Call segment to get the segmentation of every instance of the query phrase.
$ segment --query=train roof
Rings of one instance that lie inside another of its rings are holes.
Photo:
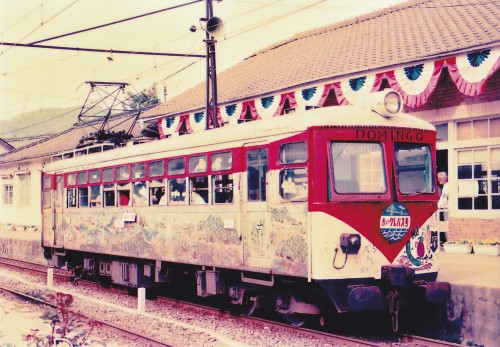
[[[44,171],[53,171],[73,169],[100,163],[107,165],[156,159],[165,156],[165,152],[172,152],[172,156],[209,151],[255,144],[262,144],[299,133],[313,127],[384,127],[414,129],[429,131],[435,131],[435,127],[428,122],[407,114],[402,114],[392,117],[383,117],[373,111],[357,106],[345,106],[321,108],[313,110],[296,112],[266,120],[262,120],[221,127],[216,129],[180,136],[176,135],[166,139],[120,148],[105,152],[74,158],[57,161],[46,165]]]

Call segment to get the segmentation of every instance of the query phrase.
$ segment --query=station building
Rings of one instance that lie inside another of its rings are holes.
[[[449,239],[487,240],[500,238],[500,91],[500,32],[498,28],[499,8],[495,3],[476,0],[412,0],[369,14],[299,34],[250,56],[242,62],[217,75],[219,108],[217,119],[220,125],[237,128],[250,121],[263,121],[267,118],[282,117],[285,123],[287,113],[321,107],[339,107],[366,102],[371,93],[388,88],[396,89],[403,97],[406,112],[433,123],[438,130],[437,170],[448,172],[450,191],[449,207],[442,226]],[[58,151],[75,149],[75,139],[68,141],[71,131],[52,138],[53,143],[63,143],[72,148],[52,147],[45,141],[0,155],[0,224],[24,225],[27,212],[37,226],[40,222],[40,172],[47,159]],[[169,137],[183,135],[192,136],[205,130],[205,83],[198,86],[142,114],[143,121],[158,125],[160,141],[168,141]],[[27,189],[26,176],[28,171],[30,185]]]

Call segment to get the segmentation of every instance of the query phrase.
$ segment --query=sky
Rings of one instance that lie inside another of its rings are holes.
[[[33,48],[2,45],[0,49],[0,120],[6,120],[26,112],[30,112],[45,108],[81,108],[91,89],[85,81],[125,82],[129,84],[125,90],[133,94],[155,86],[161,103],[165,100],[164,88],[167,92],[166,100],[173,97],[205,80],[206,61],[202,58],[180,57],[167,57],[135,54],[101,53]],[[217,37],[216,53],[217,71],[220,72],[242,61],[253,53],[302,32],[354,17],[402,2],[402,0],[224,0],[220,2],[213,0],[214,15],[222,19],[224,27]],[[194,0],[104,0],[0,0],[0,42],[27,44],[65,34],[188,3]],[[184,54],[205,54],[205,33],[201,27],[199,19],[205,16],[205,2],[201,1],[174,9],[109,26],[39,43],[43,45],[113,50],[140,51]],[[193,25],[199,28],[193,33],[188,29]]]

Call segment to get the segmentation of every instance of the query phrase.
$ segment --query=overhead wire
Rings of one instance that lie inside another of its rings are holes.
[[[18,44],[23,40],[32,34],[39,29],[45,24],[46,24],[64,12],[80,0],[74,0],[73,2],[52,16],[44,22],[43,22],[37,27],[33,30],[17,41],[17,45]],[[12,48],[12,46],[3,51],[4,52],[0,52],[0,55],[4,54]]]
[[[299,12],[305,10],[325,1],[327,0],[321,0],[309,5],[305,6],[291,12],[278,16],[272,18],[255,25],[247,27],[232,34],[224,40],[228,40],[268,24]],[[185,66],[181,68],[175,72],[156,82],[156,83],[160,83],[176,75],[192,66],[200,61],[205,60],[202,58]],[[68,113],[64,113],[51,119],[20,129],[6,133],[11,133],[19,131],[34,126],[45,123],[52,120],[59,118],[67,114]],[[256,10],[252,9],[241,14],[234,16],[236,18]],[[259,9],[269,6],[281,1],[277,0],[271,4],[267,4],[263,6],[259,7]],[[136,75],[129,76],[131,79],[139,74],[134,74]],[[157,66],[150,70],[154,70],[158,68]],[[202,49],[202,48],[195,50],[196,51]],[[6,134],[5,132],[0,135]],[[142,73],[148,73],[146,71]],[[170,62],[165,64],[170,64]],[[194,46],[194,44],[190,47]]]

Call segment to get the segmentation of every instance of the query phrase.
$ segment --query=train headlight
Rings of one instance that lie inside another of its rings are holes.
[[[355,234],[343,233],[340,237],[340,246],[342,250],[343,253],[348,254],[357,254],[359,251],[361,243],[361,238],[359,234]]]
[[[384,91],[372,94],[373,99],[372,102],[372,110],[378,114],[385,117],[392,117],[396,116],[401,112],[403,104],[401,95],[397,92],[391,89],[386,89]]]

